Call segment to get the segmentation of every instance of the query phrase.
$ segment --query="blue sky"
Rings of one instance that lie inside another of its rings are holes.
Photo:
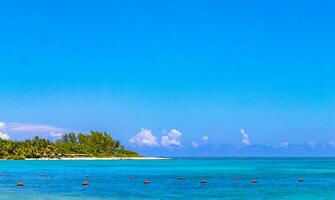
[[[335,155],[335,78],[335,26],[335,3],[331,1],[252,1],[229,0],[225,1],[72,1],[33,1],[4,1],[0,3],[0,70],[0,121],[4,122],[0,131],[14,139],[28,138],[36,134],[51,138],[62,132],[96,130],[107,131],[120,140],[128,147],[148,155],[190,156],[205,155]]]

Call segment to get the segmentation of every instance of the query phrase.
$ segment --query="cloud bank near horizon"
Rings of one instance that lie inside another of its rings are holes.
[[[44,137],[59,139],[64,133],[69,132],[69,130],[64,128],[42,124],[25,123],[11,122],[5,123],[7,122],[0,121],[0,138],[3,139],[10,139],[12,135],[22,138],[26,138],[30,136],[40,135]],[[22,134],[26,134],[23,137]]]
[[[321,142],[313,140],[308,141],[304,144],[293,144],[286,140],[281,141],[276,144],[251,144],[250,140],[250,136],[245,129],[240,128],[241,141],[240,143],[232,144],[221,144],[214,140],[209,140],[209,136],[205,135],[194,140],[184,141],[182,139],[184,135],[179,129],[172,129],[168,131],[162,131],[160,136],[153,133],[151,129],[145,128],[141,128],[140,131],[128,140],[130,146],[141,152],[141,151],[146,152],[146,149],[152,149],[150,148],[161,149],[157,152],[174,152],[177,154],[181,152],[198,152],[197,155],[201,155],[205,152],[213,152],[207,155],[212,155],[214,151],[231,152],[231,155],[237,155],[237,152],[241,152],[241,155],[254,155],[249,152],[258,152],[257,155],[261,155],[261,150],[271,152],[274,154],[283,155],[282,153],[292,152],[291,156],[296,152],[302,152],[303,148],[307,152],[311,149],[311,153],[320,152],[324,150],[330,150],[329,152],[335,151],[335,140],[330,140],[326,142]],[[42,124],[8,122],[8,123],[0,121],[0,139],[8,140],[11,139],[15,139],[19,136],[22,139],[26,139],[37,134],[48,139],[58,139],[65,133],[70,131],[68,129]],[[328,155],[327,152],[323,155]]]
[[[39,124],[21,123],[7,123],[7,127],[9,130],[16,131],[29,132],[33,132],[42,133],[40,132],[47,133],[53,133],[64,132],[69,131],[66,129],[47,125],[43,124]]]

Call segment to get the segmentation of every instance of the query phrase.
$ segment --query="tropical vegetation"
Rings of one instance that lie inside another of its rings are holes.
[[[114,140],[109,134],[105,132],[92,131],[88,134],[78,133],[79,134],[71,133],[65,134],[59,139],[53,142],[43,138],[35,137],[31,139],[23,141],[19,141],[9,140],[0,139],[0,159],[15,159],[38,158],[51,158],[74,157],[140,157],[140,155],[135,152],[128,150],[126,150],[119,140]]]

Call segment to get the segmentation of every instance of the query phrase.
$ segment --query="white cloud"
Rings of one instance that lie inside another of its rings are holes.
[[[317,144],[317,142],[313,141],[309,141],[308,144],[310,147],[315,148]]]
[[[285,142],[282,142],[278,145],[283,148],[288,148],[288,144],[289,145],[287,141],[283,141]]]
[[[7,128],[6,127],[6,123],[1,121],[0,122],[0,130],[3,129]]]
[[[136,135],[129,139],[129,143],[138,146],[156,146],[158,145],[157,140],[157,138],[152,134],[151,130],[143,128],[141,128],[141,131]]]
[[[194,148],[198,148],[201,146],[199,145],[206,144],[207,144],[209,139],[208,136],[203,136],[200,141],[201,142],[197,142],[193,141],[191,142],[191,146]]]
[[[173,138],[177,138],[181,136],[182,134],[182,133],[175,129],[172,129],[168,134],[169,136]]]
[[[9,138],[11,137],[7,134],[2,132],[0,132],[0,139],[7,140],[11,139]]]
[[[199,146],[200,145],[196,142],[192,142],[191,144],[193,148],[198,148]]]
[[[209,138],[207,137],[209,136],[203,136],[201,140],[205,143],[208,143]]]
[[[7,133],[0,131],[0,139],[7,140],[11,139],[10,138],[10,137]],[[1,121],[0,122],[0,130],[2,130],[6,129],[6,123]]]
[[[175,129],[173,129],[166,135],[161,137],[161,143],[162,145],[167,147],[170,146],[181,146],[181,141],[178,139],[181,137],[182,133]]]
[[[7,128],[8,130],[15,131],[29,132],[44,133],[57,133],[64,132],[62,133],[69,131],[66,129],[57,127],[41,124],[37,124],[19,123],[8,123]]]
[[[181,143],[178,139],[174,138],[170,138],[169,136],[162,136],[161,139],[161,143],[162,145],[167,147],[168,146],[181,146]]]
[[[242,141],[240,142],[244,145],[250,145],[249,135],[244,131],[246,130],[242,128],[241,130],[240,128],[240,132],[242,136]]]

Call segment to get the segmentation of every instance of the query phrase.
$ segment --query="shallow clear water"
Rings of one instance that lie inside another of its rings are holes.
[[[213,199],[298,199],[335,199],[335,158],[228,158],[224,159],[184,159],[137,161],[126,160],[120,161],[0,161],[0,199],[8,200],[27,199],[66,199],[76,200],[81,199]],[[25,182],[25,187],[19,187],[15,185],[20,181]],[[81,182],[88,181],[90,186],[83,187]],[[145,179],[152,181],[149,185],[142,184]],[[201,184],[200,179],[207,179],[207,184]],[[257,179],[259,183],[250,183],[251,179]],[[298,178],[304,178],[304,182],[298,182]],[[178,176],[183,176],[184,180],[177,179]],[[240,180],[231,179],[238,176]],[[136,175],[135,179],[128,178]],[[84,178],[87,174],[90,178]]]

